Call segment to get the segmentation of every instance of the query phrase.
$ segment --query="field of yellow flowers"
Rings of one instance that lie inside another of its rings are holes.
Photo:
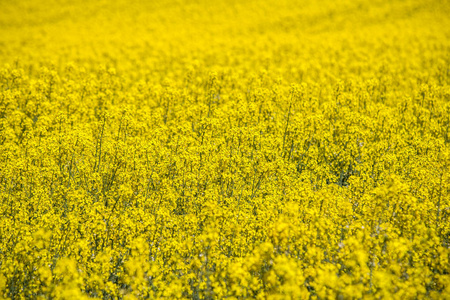
[[[450,17],[450,2],[440,0],[277,0],[157,1],[1,0],[0,24],[0,298],[21,299],[245,299],[450,299]]]

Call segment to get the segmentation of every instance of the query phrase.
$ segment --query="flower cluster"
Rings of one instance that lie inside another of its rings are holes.
[[[19,0],[3,4],[0,17],[0,104],[0,297],[15,299],[151,299],[155,298],[180,299],[319,299],[450,298],[450,18],[450,6],[444,1],[395,0],[391,1],[231,1],[108,1],[72,1],[56,5],[50,1]]]

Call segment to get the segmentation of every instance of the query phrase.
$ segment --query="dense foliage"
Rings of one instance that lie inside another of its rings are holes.
[[[391,1],[164,1],[32,1],[20,0],[1,3],[0,21],[0,296],[15,299],[47,298],[52,299],[214,298],[329,299],[450,298],[450,18],[448,1],[395,0]]]

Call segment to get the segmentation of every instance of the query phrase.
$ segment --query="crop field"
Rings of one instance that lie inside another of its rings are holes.
[[[162,1],[0,0],[0,298],[14,299],[450,299],[450,3],[446,0],[301,0],[222,0]]]

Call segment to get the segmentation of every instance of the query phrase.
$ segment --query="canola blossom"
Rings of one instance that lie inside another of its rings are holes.
[[[450,299],[450,17],[450,2],[442,0],[348,0],[140,1],[18,0],[1,2],[0,17],[0,298],[14,299]]]

